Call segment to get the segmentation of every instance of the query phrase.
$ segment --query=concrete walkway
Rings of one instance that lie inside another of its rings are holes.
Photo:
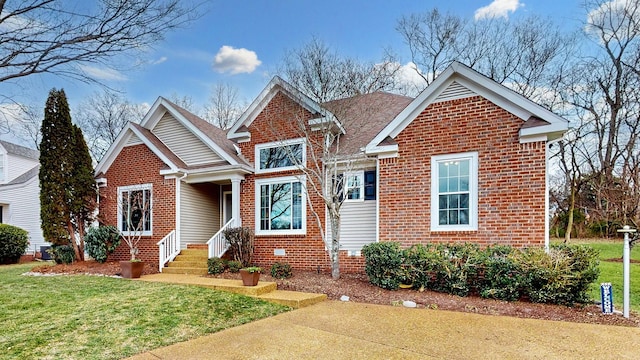
[[[422,309],[417,309],[345,302],[326,301],[315,305],[229,329],[193,340],[150,351],[131,358],[136,360],[161,359],[530,359],[640,359],[640,328],[633,328],[505,317]]]
[[[138,279],[140,281],[169,283],[204,287],[216,290],[231,292],[259,298],[263,300],[295,308],[299,308],[312,305],[327,300],[326,294],[309,293],[281,290],[277,290],[277,283],[261,281],[255,286],[243,286],[242,280],[221,279],[189,274],[173,274],[164,272],[159,274],[145,275]]]

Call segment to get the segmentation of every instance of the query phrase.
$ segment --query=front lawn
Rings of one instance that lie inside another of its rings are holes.
[[[608,282],[612,284],[613,292],[613,298],[615,309],[621,311],[623,310],[623,262],[605,261],[612,259],[621,259],[623,251],[623,240],[619,239],[613,240],[591,241],[584,243],[600,251],[600,275],[597,281],[593,286],[592,291],[592,296],[594,300],[600,300],[600,284],[604,282]],[[640,313],[640,263],[632,263],[630,265],[630,309]],[[640,245],[633,248],[630,254],[632,260],[640,261]]]
[[[160,347],[190,339],[287,311],[285,307],[243,296],[203,288],[135,281],[105,277],[83,275],[46,277],[21,276],[30,269],[34,264],[0,266],[0,359],[118,359]]]

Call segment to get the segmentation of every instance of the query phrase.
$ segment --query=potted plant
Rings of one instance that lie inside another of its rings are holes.
[[[260,267],[254,266],[250,266],[252,267],[248,267],[241,269],[240,268],[240,272],[244,287],[245,286],[256,286],[259,280],[260,274],[262,270]]]
[[[149,230],[150,224],[149,220],[151,212],[150,190],[145,188],[133,189],[122,193],[118,200],[118,205],[122,214],[129,214],[124,217],[121,232],[122,238],[130,249],[131,260],[124,261],[120,261],[121,271],[121,276],[125,278],[139,278],[142,274],[144,267],[144,262],[136,258],[139,251],[138,244],[142,237],[144,232]]]

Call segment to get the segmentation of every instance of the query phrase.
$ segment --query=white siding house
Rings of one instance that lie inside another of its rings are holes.
[[[30,243],[27,253],[33,253],[40,250],[40,246],[51,245],[44,240],[40,226],[40,208],[38,175],[39,169],[39,153],[35,150],[0,140],[0,222],[16,226],[24,229],[29,232]]]

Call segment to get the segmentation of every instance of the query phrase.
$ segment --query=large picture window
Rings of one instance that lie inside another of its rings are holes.
[[[431,193],[431,231],[444,231],[477,230],[477,165],[478,157],[476,152],[459,154],[436,156],[432,157],[431,168],[432,172]]]
[[[127,186],[118,188],[118,227],[121,232],[126,235],[152,235],[152,184],[145,184],[143,185]]]
[[[281,171],[295,169],[300,165],[304,166],[305,162],[305,144],[303,139],[296,139],[275,143],[262,144],[256,145],[256,168],[257,172]]]
[[[306,200],[302,182],[297,177],[284,177],[282,178],[259,180],[256,181],[256,234],[304,234],[306,231]]]

